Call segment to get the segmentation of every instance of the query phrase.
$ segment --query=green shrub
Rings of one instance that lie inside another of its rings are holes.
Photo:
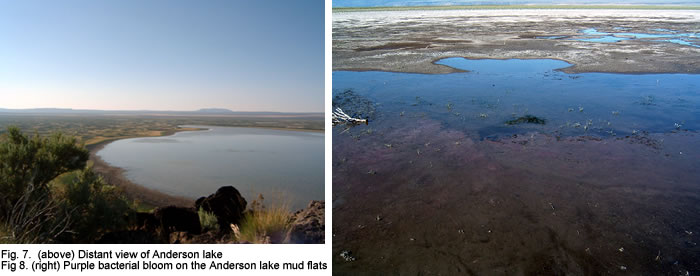
[[[201,208],[198,211],[199,218],[202,229],[203,232],[212,231],[217,231],[219,230],[219,226],[217,217],[211,212],[207,212]]]
[[[45,138],[35,135],[31,138],[21,133],[17,127],[9,127],[7,133],[0,137],[0,200],[0,233],[5,241],[16,243],[41,243],[54,242],[58,240],[66,242],[92,242],[104,232],[122,227],[125,223],[125,216],[129,209],[128,201],[112,186],[108,185],[86,165],[89,155],[88,150],[82,145],[78,145],[76,139],[59,133],[54,133]],[[69,233],[75,234],[71,238]]]
[[[100,237],[104,232],[123,229],[127,223],[126,217],[130,211],[131,204],[114,186],[105,184],[103,179],[92,171],[91,167],[87,167],[82,170],[75,173],[71,180],[63,183],[64,194],[62,194],[60,199],[62,203],[63,210],[71,214],[72,220],[70,230],[76,233],[78,241],[85,242],[91,242]]]
[[[14,204],[24,195],[28,186],[33,185],[32,191],[46,191],[49,182],[58,176],[66,172],[83,168],[89,157],[89,151],[83,146],[77,144],[75,138],[56,133],[44,138],[35,135],[31,138],[21,133],[17,127],[9,127],[6,134],[0,140],[0,192],[3,196],[0,201],[0,209],[5,213],[0,215],[6,217]]]

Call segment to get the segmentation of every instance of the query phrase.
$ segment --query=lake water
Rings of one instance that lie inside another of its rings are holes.
[[[194,199],[212,194],[221,186],[232,185],[239,190],[250,204],[261,192],[268,204],[280,199],[287,201],[292,209],[303,208],[311,200],[324,200],[324,135],[320,133],[253,128],[198,126],[186,126],[210,129],[205,131],[181,132],[165,137],[138,138],[119,140],[109,144],[97,154],[105,161],[114,166],[125,169],[126,175],[132,182],[172,195],[176,195]]]
[[[481,139],[490,136],[509,135],[535,128],[541,132],[574,135],[622,136],[642,132],[667,132],[675,130],[698,130],[700,126],[700,83],[700,76],[683,74],[608,74],[602,73],[568,74],[555,70],[570,66],[567,62],[556,60],[472,60],[460,58],[447,58],[436,63],[473,71],[468,73],[435,75],[380,72],[334,72],[334,94],[350,89],[356,93],[368,97],[380,106],[377,123],[401,119],[401,112],[437,119],[448,127],[471,130],[466,134]],[[526,115],[534,115],[547,120],[545,125],[528,125],[504,126],[504,122]]]
[[[337,126],[333,129],[333,169],[334,255],[348,249],[358,259],[354,262],[339,261],[334,264],[337,271],[367,271],[377,274],[572,275],[629,273],[635,275],[680,273],[700,271],[700,167],[700,75],[676,74],[618,74],[596,73],[567,74],[557,70],[571,65],[560,60],[477,60],[450,58],[435,62],[470,72],[434,75],[382,72],[333,72],[334,105],[352,115],[369,118],[369,124],[351,127]]]
[[[700,48],[700,33],[680,33],[676,31],[665,29],[652,29],[653,33],[610,32],[601,32],[593,28],[580,30],[581,35],[571,36],[542,36],[536,37],[542,39],[571,39],[581,41],[601,43],[616,43],[625,40],[641,40],[660,43],[669,43]],[[625,29],[616,27],[615,30],[623,30]]]

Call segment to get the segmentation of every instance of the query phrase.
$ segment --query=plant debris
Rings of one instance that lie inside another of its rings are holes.
[[[340,254],[340,258],[341,257],[347,262],[351,262],[356,260],[356,258],[352,256],[352,254],[351,252],[347,250],[343,250]]]
[[[352,126],[364,123],[364,124],[368,124],[368,120],[366,119],[355,118],[351,116],[346,114],[341,108],[336,108],[336,109],[332,114],[332,120],[333,126],[341,124]],[[371,129],[367,129],[368,134],[371,134]]]
[[[357,125],[358,123],[367,124],[370,120],[374,119],[376,109],[375,108],[376,104],[368,99],[356,93],[352,90],[346,90],[338,94],[334,97],[332,103],[334,112],[333,117],[334,125],[336,125],[336,118],[341,119],[338,123],[342,123],[342,119],[349,119],[350,125]],[[343,113],[336,114],[336,110]]]

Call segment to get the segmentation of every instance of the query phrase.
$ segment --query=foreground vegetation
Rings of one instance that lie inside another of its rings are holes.
[[[7,243],[85,242],[90,242],[102,233],[123,227],[130,204],[113,186],[106,185],[103,180],[92,172],[90,167],[86,166],[89,155],[87,149],[77,142],[76,138],[57,133],[44,137],[37,135],[30,137],[23,135],[17,127],[10,127],[0,140],[0,194],[0,242]]]
[[[560,5],[461,5],[439,6],[406,6],[384,7],[342,7],[332,8],[333,12],[346,12],[369,11],[396,11],[419,10],[478,10],[501,9],[615,9],[638,10],[700,10],[700,6],[659,5],[569,5],[564,4]]]
[[[263,197],[260,194],[257,199],[252,203],[250,212],[247,212],[240,226],[233,226],[233,232],[232,239],[238,242],[249,243],[282,243],[284,240],[289,227],[288,223],[291,215],[287,204],[281,204],[269,206],[265,206]]]
[[[0,137],[0,243],[95,243],[106,233],[133,230],[136,225],[130,218],[138,217],[138,212],[146,211],[125,196],[119,188],[105,182],[88,164],[89,153],[85,146],[74,137],[55,132],[45,136],[36,134],[31,137],[24,134],[16,127],[9,127]],[[291,214],[286,206],[264,207],[261,196],[246,213],[240,225],[234,226],[234,235],[223,234],[217,223],[217,217],[210,213],[200,209],[198,214],[202,232],[223,236],[223,242],[268,243],[280,243],[289,229]],[[222,241],[221,239],[199,241],[199,242]],[[167,238],[161,242],[169,242]]]

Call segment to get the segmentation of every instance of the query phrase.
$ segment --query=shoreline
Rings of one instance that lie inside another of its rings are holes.
[[[97,153],[110,143],[123,139],[153,137],[164,137],[171,136],[179,132],[190,131],[203,131],[208,129],[202,128],[183,128],[172,130],[164,131],[158,136],[136,136],[113,138],[104,140],[90,145],[86,145],[90,155],[89,160],[92,161],[93,170],[100,175],[108,184],[113,185],[122,189],[128,198],[153,207],[159,207],[173,205],[189,207],[194,206],[195,199],[189,199],[185,197],[169,195],[133,182],[126,177],[124,168],[113,166],[97,155]],[[324,133],[324,130],[295,129],[267,127],[244,127],[247,128],[258,128],[278,130],[284,130],[308,132],[320,133]],[[210,126],[213,127],[238,127],[236,126]]]
[[[436,63],[444,59],[453,58],[461,58],[469,60],[510,60],[514,59],[527,60],[538,60],[543,59],[563,61],[570,64],[570,66],[554,69],[552,70],[562,72],[570,75],[579,74],[595,73],[612,74],[635,75],[664,74],[684,74],[691,75],[700,74],[700,72],[696,73],[665,71],[631,71],[615,70],[609,71],[599,70],[595,71],[587,70],[577,70],[576,65],[573,61],[562,58],[554,57],[533,57],[525,56],[503,57],[485,57],[463,56],[456,55],[454,56],[441,56],[430,61],[430,66],[436,67],[440,67],[445,70],[438,70],[426,69],[426,71],[404,71],[398,70],[370,68],[344,68],[332,69],[332,72],[376,72],[399,73],[408,74],[435,75],[461,73],[467,73],[474,72],[471,70],[461,69],[446,65]]]
[[[533,5],[525,4],[503,5],[488,4],[482,5],[436,5],[432,6],[428,5],[410,6],[383,6],[361,7],[332,7],[332,13],[355,12],[390,11],[404,11],[427,10],[521,10],[525,9],[530,10],[534,9],[539,10],[548,10],[553,9],[564,10],[568,9],[579,10],[587,10],[591,9],[596,10],[604,9],[617,10],[699,10],[700,6],[694,5],[656,5],[634,4],[630,5],[610,4],[537,4]]]
[[[105,161],[96,154],[110,143],[118,140],[139,137],[125,137],[106,140],[87,146],[90,156],[89,160],[92,161],[92,167],[95,172],[102,176],[107,183],[123,190],[125,194],[129,199],[154,207],[161,207],[170,205],[183,206],[189,207],[194,206],[194,200],[183,197],[169,195],[164,193],[141,185],[133,182],[126,177],[124,168],[113,166]],[[152,137],[162,137],[172,135],[180,131],[167,131],[164,135]],[[192,130],[181,130],[184,131],[194,131]]]
[[[700,72],[663,71],[653,71],[655,70],[641,71],[607,70],[579,70],[575,67],[579,66],[572,61],[561,58],[520,56],[506,57],[485,57],[463,56],[442,56],[431,61],[424,65],[434,67],[423,70],[404,70],[392,68],[393,69],[371,68],[342,68],[332,69],[332,72],[376,72],[399,73],[408,74],[435,75],[459,73],[469,73],[473,71],[461,69],[442,64],[437,64],[438,61],[449,58],[462,58],[470,60],[509,60],[513,59],[530,60],[546,59],[563,61],[572,65],[561,68],[553,69],[570,75],[577,74],[597,73],[610,74],[637,75],[684,74],[691,75],[700,74]]]
[[[325,133],[325,129],[313,129],[291,128],[274,127],[254,126],[239,126],[219,125],[189,125],[192,126],[198,126],[219,127],[226,127],[245,128],[266,129],[275,130],[290,131],[303,132],[324,133]],[[207,130],[205,129],[198,129],[194,131],[203,130]],[[168,135],[162,135],[165,136],[170,136]],[[132,137],[135,138],[137,137]]]

